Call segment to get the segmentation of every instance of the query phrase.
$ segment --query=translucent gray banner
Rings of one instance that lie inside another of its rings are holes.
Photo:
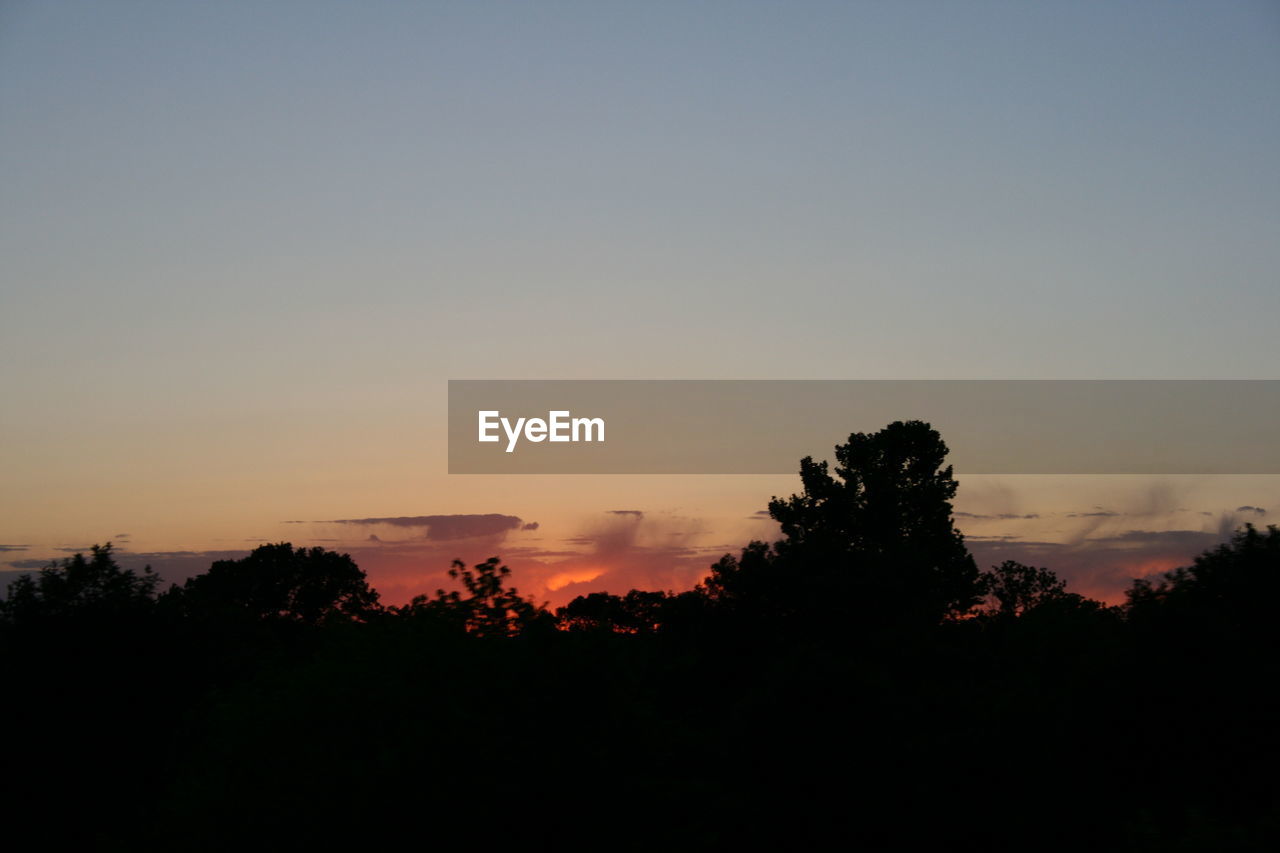
[[[874,432],[897,420],[925,420],[942,434],[957,474],[1280,474],[1280,380],[450,380],[449,385],[449,473],[459,474],[795,474],[801,457],[831,458],[833,446],[856,432]]]

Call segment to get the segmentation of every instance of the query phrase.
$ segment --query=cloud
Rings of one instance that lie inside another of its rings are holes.
[[[18,570],[27,570],[40,569],[49,565],[51,561],[48,559],[22,559],[10,561],[6,564]]]
[[[1223,540],[1219,533],[1193,530],[1163,530],[1159,531],[1141,530],[1130,530],[1116,535],[1094,539],[1089,541],[1104,546],[1123,546],[1137,544],[1142,546],[1172,544],[1182,547],[1203,549],[1211,547]]]
[[[367,526],[383,525],[400,528],[424,528],[426,540],[445,541],[502,535],[511,530],[521,528],[523,522],[520,517],[491,513],[366,518],[360,519],[337,519],[313,523],[320,524],[333,524]]]
[[[518,567],[513,562],[513,577],[532,590],[539,589],[554,607],[579,595],[600,591],[623,593],[631,589],[658,590],[684,590],[692,587],[706,576],[712,563],[728,550],[721,542],[722,530],[709,546],[703,539],[714,531],[701,519],[658,514],[649,515],[637,510],[627,511],[605,511],[604,516],[584,519],[576,535],[560,540],[579,549],[553,560],[553,551],[537,564],[522,561]]]
[[[1153,576],[1192,563],[1197,555],[1229,539],[1244,521],[1256,518],[1260,507],[1244,506],[1218,513],[1189,509],[1188,492],[1195,486],[1175,481],[1159,481],[1121,499],[1121,505],[1095,506],[1059,513],[1034,513],[1017,504],[1017,496],[1009,489],[979,494],[977,507],[971,498],[967,513],[955,513],[957,520],[971,523],[977,536],[965,531],[965,539],[981,569],[1009,559],[1049,568],[1067,581],[1070,590],[1118,604],[1134,578]],[[1051,526],[1042,522],[1031,528],[999,526],[998,522],[1038,515],[1053,522]],[[1018,531],[1029,530],[1026,537]]]
[[[1231,530],[1220,528],[1212,531],[1183,529],[1163,530],[1130,529],[1114,533],[1065,542],[1025,540],[1013,535],[978,537],[966,536],[966,541],[980,568],[984,569],[1008,560],[1047,567],[1066,580],[1070,591],[1112,603],[1120,603],[1134,579],[1158,575],[1178,567],[1190,565],[1196,556],[1229,538]]]
[[[609,514],[621,516],[633,516],[637,518],[643,518],[644,514],[643,511],[637,510],[623,509],[625,510],[607,510],[606,512]]]
[[[524,524],[521,528],[521,530],[528,531],[533,531],[538,530],[540,526],[539,522],[534,521]]]
[[[24,551],[29,549],[30,545],[23,544],[19,545],[0,544],[0,553]]]
[[[1238,513],[1251,513],[1259,516],[1266,515],[1267,510],[1263,508],[1254,506],[1245,505],[1237,507],[1235,511]]]
[[[441,541],[425,538],[352,542],[346,549],[366,573],[386,604],[403,604],[417,594],[433,594],[436,589],[456,589],[456,582],[446,574],[455,557],[470,566],[497,555],[512,570],[511,583],[521,594],[556,608],[579,595],[600,591],[623,593],[631,589],[686,590],[707,575],[712,563],[734,547],[724,546],[724,531],[714,533],[701,519],[628,512],[603,511],[585,517],[567,531],[554,531],[548,539],[557,543],[545,548],[541,539],[519,539],[520,531],[501,538],[473,538]]]

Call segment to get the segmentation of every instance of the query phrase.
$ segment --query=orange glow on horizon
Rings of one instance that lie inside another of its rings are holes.
[[[571,584],[588,582],[597,579],[605,573],[604,569],[578,569],[560,572],[549,577],[545,582],[545,586],[548,591],[557,591]]]

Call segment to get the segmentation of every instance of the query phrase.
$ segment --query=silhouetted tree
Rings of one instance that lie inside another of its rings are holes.
[[[661,591],[630,590],[624,597],[601,592],[578,597],[556,612],[561,627],[571,630],[604,630],[616,633],[637,634],[648,634],[659,630],[666,620],[668,605],[678,597]]]
[[[1127,592],[1126,610],[1132,620],[1182,623],[1189,627],[1207,628],[1211,626],[1234,633],[1240,631],[1275,631],[1274,603],[1280,599],[1280,528],[1270,524],[1263,534],[1250,523],[1234,533],[1231,540],[1199,555],[1190,567],[1177,568],[1154,580],[1138,578]]]
[[[728,557],[715,565],[706,589],[715,597],[740,602],[755,600],[771,608],[780,603],[800,618],[826,617],[929,624],[968,612],[981,599],[977,568],[953,522],[951,501],[957,488],[950,466],[942,467],[948,450],[938,433],[922,421],[895,422],[873,434],[856,433],[835,449],[835,477],[826,463],[804,457],[799,471],[804,491],[787,499],[774,498],[769,504],[770,515],[780,523],[784,538],[771,546],[753,542],[738,561]]]
[[[0,601],[0,617],[15,625],[66,618],[94,619],[136,616],[152,607],[159,578],[147,565],[140,574],[130,569],[121,569],[112,556],[112,543],[92,545],[90,559],[79,553],[58,563],[54,561],[34,576],[27,574],[10,583],[5,600]]]
[[[261,545],[243,559],[214,561],[209,571],[190,579],[180,588],[174,586],[169,593],[187,613],[219,614],[315,625],[327,622],[366,619],[379,611],[378,594],[368,586],[365,574],[347,554],[339,554],[319,547],[294,549],[290,542]]]
[[[554,619],[545,607],[521,596],[515,587],[505,587],[505,581],[511,572],[508,566],[501,565],[499,557],[492,557],[470,569],[460,560],[454,560],[448,573],[450,578],[460,581],[467,593],[465,597],[457,590],[447,591],[438,589],[434,598],[423,595],[416,596],[409,605],[396,611],[401,615],[439,618],[475,636],[488,637],[507,637],[519,635],[535,627],[550,627]]]
[[[781,608],[799,578],[786,571],[772,545],[759,540],[751,542],[742,549],[740,558],[727,553],[711,567],[711,573],[698,587],[710,599],[720,605],[735,610],[758,610],[766,612]]]
[[[1015,618],[1046,602],[1067,597],[1065,582],[1048,569],[1031,567],[1013,560],[1007,560],[980,575],[979,586],[988,599],[988,604],[984,609],[986,614],[1006,618]]]

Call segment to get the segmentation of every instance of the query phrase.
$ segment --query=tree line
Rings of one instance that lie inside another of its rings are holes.
[[[942,438],[926,423],[908,420],[837,445],[834,463],[801,460],[801,492],[768,503],[782,536],[722,557],[694,590],[582,595],[554,612],[517,591],[499,557],[449,570],[454,587],[385,607],[349,555],[271,543],[164,590],[154,572],[121,569],[108,543],[16,580],[0,606],[0,655],[10,696],[4,707],[10,830],[110,847],[165,846],[217,849],[252,838],[290,844],[364,841],[380,822],[424,817],[427,835],[446,847],[473,844],[478,825],[529,847],[718,848],[759,842],[827,844],[837,838],[879,850],[976,843],[985,849],[1066,848],[1089,842],[1119,849],[1269,849],[1276,839],[1280,790],[1268,769],[1279,753],[1274,723],[1280,530],[1246,525],[1228,541],[1159,578],[1135,580],[1122,606],[1108,606],[1071,592],[1051,570],[1010,561],[980,571],[953,522],[954,479]]]

